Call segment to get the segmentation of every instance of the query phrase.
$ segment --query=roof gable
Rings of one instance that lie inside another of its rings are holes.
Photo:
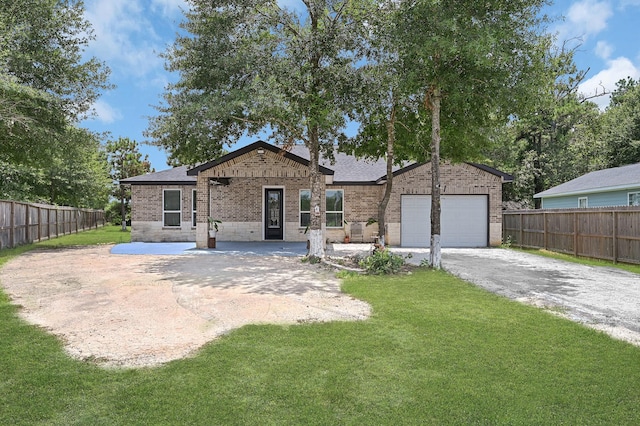
[[[640,187],[640,163],[620,167],[605,169],[588,173],[584,175],[534,195],[534,198],[553,197],[582,194],[594,192],[602,192],[635,188]]]
[[[273,153],[281,155],[285,158],[308,167],[309,163],[308,158],[303,158],[276,146],[267,143],[263,141],[257,141],[217,159],[193,168],[187,171],[187,175],[192,176],[196,176],[201,172],[212,168],[233,160],[252,151],[260,149],[267,150]],[[334,171],[326,167],[320,166],[320,172],[325,175],[333,175]]]

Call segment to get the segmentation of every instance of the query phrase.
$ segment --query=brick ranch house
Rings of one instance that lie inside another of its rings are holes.
[[[208,216],[221,221],[217,241],[306,241],[305,229],[311,215],[308,164],[308,150],[302,146],[294,146],[290,151],[259,141],[212,161],[190,169],[185,166],[125,179],[121,183],[130,185],[132,190],[132,241],[156,242],[173,241],[195,241],[198,247],[208,247]],[[512,180],[511,176],[486,166],[469,163],[454,164],[444,163],[441,167],[442,211],[442,247],[482,247],[501,244],[502,222],[502,184]],[[326,240],[330,242],[342,241],[349,234],[365,242],[373,241],[377,233],[377,225],[365,226],[368,219],[377,217],[377,208],[386,186],[386,166],[384,160],[374,161],[360,159],[341,153],[336,153],[334,163],[321,159],[321,172],[325,177],[322,198],[324,210],[323,227]],[[430,163],[412,163],[394,170],[393,192],[386,211],[387,241],[392,245],[410,247],[428,247],[430,240]]]

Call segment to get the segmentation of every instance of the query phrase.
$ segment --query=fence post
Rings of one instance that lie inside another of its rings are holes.
[[[38,205],[37,210],[37,214],[38,218],[37,223],[38,228],[37,235],[38,241],[42,241],[41,232],[41,224],[42,220],[41,213],[41,209]]]
[[[15,247],[15,202],[11,200],[10,215],[10,224],[9,222],[10,230],[9,247],[11,248]]]
[[[545,250],[547,250],[548,244],[548,238],[547,219],[547,213],[543,211],[543,245]]]
[[[578,213],[574,211],[574,227],[573,231],[574,243],[574,254],[577,258],[578,254],[578,226],[577,222],[578,218]]]
[[[25,237],[26,243],[30,243],[33,242],[31,238],[30,225],[30,206],[29,204],[25,204],[26,207],[25,212],[26,210],[25,217],[25,222],[26,226],[25,233]]]
[[[523,212],[519,213],[520,218],[519,225],[520,236],[519,238],[520,248],[523,248],[523,233],[524,235],[523,228]]]
[[[51,209],[49,208],[47,208],[47,238],[50,239],[51,239]]]
[[[613,246],[612,249],[613,259],[613,263],[616,264],[617,262],[617,213],[615,210],[612,212],[613,228],[612,226],[613,230],[612,242]]]

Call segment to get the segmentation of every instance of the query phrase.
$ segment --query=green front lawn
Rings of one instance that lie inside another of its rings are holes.
[[[368,321],[284,326],[249,325],[205,346],[195,357],[148,369],[101,369],[91,364],[74,361],[64,355],[61,343],[47,333],[20,320],[6,296],[0,294],[0,424],[181,424],[321,424],[543,424],[640,424],[640,349],[543,311],[495,296],[442,272],[422,270],[406,277],[346,277],[343,290],[372,304],[375,313]]]

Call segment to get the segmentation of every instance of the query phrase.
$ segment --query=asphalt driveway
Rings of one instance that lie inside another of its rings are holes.
[[[547,308],[573,320],[606,332],[615,337],[640,345],[640,275],[608,267],[594,267],[556,260],[520,252],[502,249],[444,249],[442,261],[444,269],[463,279],[493,292],[515,300]]]

